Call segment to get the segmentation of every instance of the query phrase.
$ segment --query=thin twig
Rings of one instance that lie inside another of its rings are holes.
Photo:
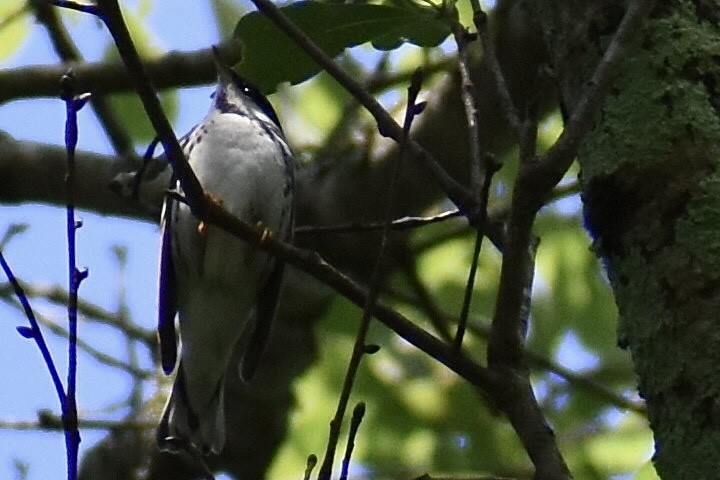
[[[607,386],[593,379],[587,374],[577,373],[540,354],[526,349],[523,353],[529,367],[533,369],[542,370],[556,375],[567,382],[570,386],[587,391],[610,405],[624,410],[628,410],[643,415],[647,415],[647,409],[644,402],[631,400]],[[468,331],[482,339],[487,339],[489,335],[488,319],[484,319],[469,317],[468,322]],[[390,290],[393,298],[414,307],[420,306],[424,307],[422,297],[415,291],[416,296],[408,295],[401,292]],[[434,306],[435,311],[441,322],[445,323],[455,320],[452,315],[443,311],[438,307]],[[593,372],[594,376],[599,372]]]
[[[310,477],[312,473],[312,471],[317,464],[318,460],[316,455],[314,454],[310,454],[307,459],[306,463],[306,467],[304,473],[303,480],[310,480]]]
[[[294,233],[302,235],[326,233],[354,233],[366,231],[374,231],[381,230],[387,227],[388,223],[378,222],[370,223],[349,223],[326,226],[303,226],[295,228]],[[407,216],[392,221],[389,225],[392,230],[401,231],[425,226],[441,222],[463,216],[462,212],[456,209],[452,210],[428,217],[423,217]]]
[[[482,9],[478,0],[470,0],[471,5],[473,12],[473,18],[477,31],[479,37],[483,47],[483,57],[488,68],[493,75],[495,82],[497,97],[500,104],[500,109],[516,138],[520,138],[521,134],[521,123],[518,112],[511,97],[508,86],[498,60],[493,39],[489,31],[487,14]]]
[[[76,237],[77,231],[81,226],[81,222],[75,219],[75,154],[78,138],[77,112],[87,103],[88,95],[77,96],[74,88],[72,71],[61,78],[62,98],[66,105],[66,113],[65,144],[67,152],[67,170],[65,178],[66,204],[66,225],[68,260],[68,367],[66,393],[65,398],[67,405],[63,412],[63,419],[66,429],[66,439],[68,478],[72,480],[77,478],[80,435],[77,425],[77,403],[76,399],[77,377],[77,361],[78,293],[81,282],[87,277],[87,270],[82,271],[77,267],[76,251],[77,244]]]
[[[13,288],[28,320],[30,324],[29,329],[18,327],[18,331],[22,336],[33,339],[37,345],[50,374],[57,395],[61,405],[61,409],[64,408],[65,398],[65,390],[54,362],[51,354],[42,334],[36,317],[24,292],[22,287],[19,283],[1,251],[0,252],[0,265]]]
[[[386,225],[382,232],[377,256],[371,277],[369,290],[364,305],[360,324],[346,374],[335,415],[330,424],[330,432],[325,455],[318,474],[318,480],[330,480],[335,452],[350,395],[362,357],[367,353],[366,338],[375,307],[381,290],[385,256],[397,191],[396,185],[404,157],[406,144],[414,118],[421,113],[425,104],[416,104],[422,81],[422,72],[418,68],[408,88],[408,99],[403,130],[403,140],[400,144],[400,151],[398,157],[392,166],[388,186],[388,197],[384,216]]]
[[[25,421],[0,421],[0,429],[25,431],[30,430],[55,431],[63,430],[63,424],[62,419],[55,414],[44,410],[37,413],[41,420]],[[100,430],[123,431],[147,431],[157,427],[156,422],[146,422],[107,420],[78,419],[78,428],[85,430]]]
[[[484,182],[485,171],[483,167],[480,134],[480,123],[479,112],[475,100],[477,93],[470,74],[470,64],[467,49],[467,44],[471,36],[457,20],[451,23],[453,36],[457,45],[458,53],[458,68],[461,86],[460,95],[465,113],[469,136],[469,176],[474,194],[477,198]],[[457,16],[457,12],[453,4],[454,13],[453,17]]]
[[[453,21],[451,25],[454,38],[458,48],[458,68],[461,80],[461,88],[460,93],[466,116],[469,134],[470,172],[472,191],[476,201],[476,209],[472,214],[471,220],[476,229],[475,239],[472,259],[453,345],[456,350],[460,350],[465,332],[474,289],[476,274],[484,236],[485,225],[487,218],[487,207],[492,177],[498,169],[493,158],[485,152],[481,143],[479,110],[476,104],[477,92],[470,73],[470,63],[467,51],[467,45],[470,35],[458,21]],[[477,0],[470,0],[474,8],[480,8]],[[453,5],[454,13],[453,18],[457,18],[457,11]]]
[[[77,340],[77,348],[104,365],[122,370],[137,378],[147,380],[157,377],[153,371],[143,369],[137,366],[133,366],[97,349],[91,344],[86,342],[79,337]],[[35,317],[38,323],[43,326],[48,328],[50,332],[65,339],[69,338],[69,330],[60,325],[46,316],[36,312]],[[21,304],[9,298],[8,303],[14,307],[22,308]]]
[[[453,347],[458,351],[461,349],[464,336],[466,330],[467,324],[475,282],[483,238],[482,230],[477,228],[476,232],[473,251],[471,266],[465,288],[461,310],[455,335],[453,339]]]
[[[81,314],[80,320],[84,320],[112,327],[119,330],[127,337],[141,342],[150,348],[155,346],[156,336],[154,331],[148,330],[129,322],[123,322],[119,319],[117,314],[104,309],[97,305],[78,298],[78,313]],[[18,279],[28,298],[41,298],[50,302],[66,307],[68,303],[68,291],[58,285],[53,285],[45,287],[29,284],[22,280]],[[8,298],[12,291],[12,285],[3,282],[0,286],[0,297]]]
[[[350,425],[348,437],[348,441],[342,464],[340,480],[347,480],[351,459],[355,444],[355,439],[360,425],[365,414],[366,406],[364,402],[359,402],[354,409]]]
[[[574,387],[585,390],[591,393],[611,405],[620,409],[632,411],[641,415],[647,415],[647,408],[644,402],[631,400],[609,387],[591,378],[586,374],[577,373],[565,367],[534,352],[526,351],[526,356],[529,366],[542,369],[552,373],[560,377]]]

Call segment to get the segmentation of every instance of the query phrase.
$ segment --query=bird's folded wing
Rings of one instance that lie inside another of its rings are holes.
[[[168,195],[165,200],[161,222],[162,235],[161,240],[158,309],[158,332],[160,347],[162,369],[168,375],[174,370],[177,359],[177,342],[175,328],[175,316],[177,311],[176,292],[176,282],[175,271],[172,258],[172,211],[175,201]]]

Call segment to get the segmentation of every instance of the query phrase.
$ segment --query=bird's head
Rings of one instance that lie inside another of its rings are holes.
[[[213,47],[214,58],[218,76],[218,85],[214,95],[214,107],[224,113],[235,113],[254,116],[260,114],[265,116],[279,128],[281,128],[276,112],[267,98],[261,93],[259,89],[247,81],[230,68],[220,57],[217,48]]]

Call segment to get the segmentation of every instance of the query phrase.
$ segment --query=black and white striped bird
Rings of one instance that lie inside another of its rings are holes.
[[[163,369],[167,375],[176,369],[176,378],[157,432],[158,445],[165,450],[193,450],[203,454],[220,453],[225,443],[225,426],[223,396],[226,371],[233,373],[235,369],[228,369],[233,352],[243,333],[250,338],[237,372],[245,380],[249,380],[257,366],[275,314],[283,268],[282,262],[262,252],[258,248],[194,217],[189,207],[172,196],[167,196],[163,210],[158,327]],[[207,195],[237,217],[252,224],[261,224],[278,238],[289,240],[292,234],[293,208],[294,159],[272,106],[264,96],[219,60],[216,53],[218,81],[211,108],[204,120],[181,139],[184,152]],[[179,362],[175,328],[176,312],[180,331]],[[171,188],[182,194],[180,186],[174,180]]]

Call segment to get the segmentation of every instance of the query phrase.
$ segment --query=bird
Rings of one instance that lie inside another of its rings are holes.
[[[224,382],[226,374],[239,374],[242,380],[249,381],[257,368],[276,313],[284,266],[282,261],[260,250],[258,246],[235,237],[218,227],[199,220],[182,199],[182,189],[177,178],[173,178],[162,210],[158,312],[158,332],[162,368],[167,375],[175,371],[174,383],[156,432],[157,443],[161,450],[199,452],[202,456],[221,453],[225,443]],[[273,107],[262,93],[224,63],[214,48],[218,81],[209,111],[203,120],[180,139],[180,145],[207,198],[216,203],[241,220],[256,225],[280,240],[291,241],[293,224],[293,201],[295,160]],[[237,371],[230,364],[234,349],[245,348]],[[179,328],[179,346],[175,319]]]

